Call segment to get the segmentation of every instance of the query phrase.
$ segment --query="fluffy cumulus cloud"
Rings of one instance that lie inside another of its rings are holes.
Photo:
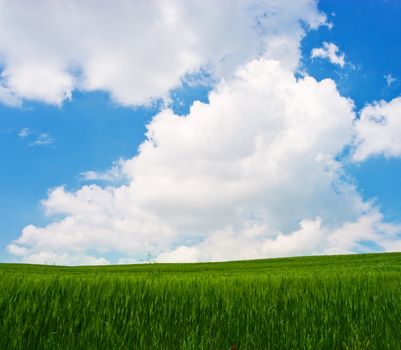
[[[210,94],[208,103],[195,102],[187,116],[181,117],[166,109],[157,114],[148,126],[147,139],[140,147],[137,157],[119,163],[120,170],[129,179],[126,185],[114,187],[85,186],[75,192],[70,192],[61,187],[53,189],[43,204],[48,214],[63,217],[44,227],[27,226],[20,237],[9,246],[9,251],[25,261],[67,263],[103,263],[102,257],[116,252],[123,261],[141,261],[150,251],[160,261],[187,261],[239,259],[290,255],[350,252],[358,250],[363,242],[374,242],[384,249],[391,249],[391,242],[396,241],[399,227],[383,224],[381,214],[369,203],[364,202],[344,173],[337,156],[353,138],[354,111],[352,101],[340,96],[333,81],[328,79],[317,82],[312,76],[296,79],[291,71],[275,60],[255,59],[238,70],[235,77],[222,81]]]
[[[368,105],[360,111],[360,117],[357,121],[355,126],[356,132],[354,159],[356,161],[362,161],[371,156],[383,155],[386,157],[401,157],[401,97],[397,97],[389,102],[383,101]]]
[[[401,230],[401,226],[383,223],[383,216],[378,212],[373,210],[369,213],[361,216],[356,220],[344,223],[338,227],[330,229],[323,225],[321,218],[317,217],[313,220],[301,220],[298,229],[288,234],[280,233],[274,237],[263,236],[264,228],[257,226],[251,226],[245,230],[237,232],[230,228],[215,232],[198,244],[190,246],[182,245],[173,250],[161,253],[158,257],[158,262],[178,262],[211,261],[260,258],[265,257],[281,257],[303,255],[326,254],[345,254],[361,251],[367,252],[375,250],[378,241],[383,249],[389,251],[398,251],[401,246],[398,234]]]
[[[299,44],[304,32],[301,22],[312,29],[325,22],[325,17],[319,13],[313,0],[286,1],[270,0],[239,0],[203,1],[181,0],[132,1],[120,0],[112,1],[100,0],[80,1],[76,0],[42,1],[0,0],[0,102],[16,106],[26,99],[59,105],[66,99],[70,99],[75,88],[85,91],[103,90],[109,92],[116,102],[126,105],[144,104],[158,98],[166,98],[171,89],[178,86],[183,78],[202,69],[209,70],[216,79],[229,75],[241,64],[256,56],[264,56],[282,60],[288,67],[295,68],[299,57]]]
[[[42,203],[51,222],[43,227],[28,225],[8,247],[9,252],[22,261],[65,264],[102,264],[110,261],[129,262],[142,261],[150,253],[160,261],[200,261],[256,258],[278,256],[329,253],[347,253],[378,246],[385,251],[397,246],[400,227],[386,223],[374,205],[362,199],[351,179],[345,174],[340,156],[346,147],[354,144],[354,159],[363,159],[374,153],[372,143],[387,124],[396,125],[395,112],[385,114],[386,108],[396,109],[398,101],[366,107],[356,123],[353,102],[341,96],[332,80],[317,81],[311,77],[296,78],[294,74],[298,63],[300,42],[305,33],[305,22],[311,29],[325,22],[325,17],[317,12],[314,0],[214,1],[58,1],[25,2],[0,0],[0,57],[2,68],[0,87],[0,98],[11,105],[19,103],[26,98],[57,104],[71,97],[74,89],[108,91],[116,102],[126,105],[144,104],[155,98],[162,98],[186,76],[202,69],[210,70],[218,83],[211,92],[207,103],[195,102],[186,116],[179,116],[167,108],[158,113],[147,126],[146,138],[132,159],[116,162],[110,170],[103,173],[87,172],[80,175],[87,180],[113,180],[114,186],[87,185],[73,192],[61,187],[53,188]],[[375,148],[379,152],[396,152],[396,142]],[[334,49],[337,64],[342,65],[343,57]],[[375,115],[385,115],[386,123],[381,123]]]
[[[324,42],[323,43],[323,47],[317,48],[312,49],[311,54],[311,58],[320,58],[329,60],[332,64],[339,65],[340,67],[344,67],[345,63],[345,55],[344,53],[340,53],[339,48],[334,43]]]

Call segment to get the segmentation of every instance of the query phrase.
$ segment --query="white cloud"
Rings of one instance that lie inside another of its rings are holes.
[[[355,147],[353,158],[356,161],[362,161],[371,156],[383,155],[386,157],[397,157],[401,156],[401,97],[397,97],[389,102],[383,101],[368,105],[360,111],[360,117],[355,124],[355,132],[356,134],[354,143]]]
[[[85,181],[104,181],[115,182],[123,180],[127,179],[126,178],[126,176],[123,171],[124,161],[121,159],[114,163],[110,169],[104,172],[88,171],[86,171],[80,174],[80,178]]]
[[[16,256],[24,256],[28,254],[29,253],[28,249],[22,246],[21,246],[14,244],[9,244],[7,247],[8,252],[13,255]]]
[[[340,96],[333,81],[326,79],[319,82],[308,76],[297,80],[291,71],[272,60],[255,60],[238,70],[235,78],[224,80],[211,92],[208,104],[195,102],[186,118],[178,116],[168,109],[161,111],[148,125],[147,140],[141,145],[138,156],[121,163],[121,170],[129,180],[127,185],[115,187],[85,186],[72,193],[61,187],[52,190],[43,204],[48,214],[65,216],[44,227],[27,226],[20,237],[10,245],[9,251],[23,256],[24,261],[34,261],[38,255],[51,253],[62,258],[66,253],[69,257],[117,253],[122,261],[141,261],[149,251],[161,261],[217,260],[356,251],[361,240],[373,240],[378,244],[383,240],[395,241],[399,227],[383,224],[380,215],[371,204],[363,201],[352,183],[348,181],[336,156],[352,141],[354,116],[352,101]]]
[[[237,66],[258,55],[278,59],[293,69],[299,60],[299,43],[304,34],[300,21],[313,28],[325,23],[325,17],[318,12],[314,0],[285,1],[269,0],[253,0],[191,1],[185,0],[127,1],[121,0],[111,1],[100,0],[81,1],[75,0],[45,1],[4,0],[0,2],[0,64],[3,68],[0,79],[0,101],[12,105],[19,105],[22,99],[29,99],[57,105],[70,98],[74,89],[86,91],[102,90],[109,92],[115,101],[124,105],[137,105],[151,102],[154,98],[166,98],[172,88],[179,86],[182,78],[201,69],[210,69],[217,79],[231,74]]]
[[[215,232],[200,243],[190,246],[180,246],[173,250],[161,253],[157,258],[157,262],[182,262],[205,261],[220,261],[263,258],[268,257],[280,257],[323,254],[338,254],[351,253],[362,250],[369,251],[362,242],[372,242],[387,251],[397,251],[401,246],[401,241],[398,234],[401,230],[401,225],[384,224],[382,214],[373,211],[367,215],[363,215],[353,222],[348,222],[337,228],[331,230],[324,226],[320,218],[312,220],[302,220],[297,230],[287,234],[279,233],[275,238],[267,238],[263,227],[253,226],[243,231],[237,232],[230,228]]]
[[[54,143],[54,139],[53,138],[50,134],[43,132],[39,132],[32,130],[28,128],[22,128],[17,134],[19,138],[24,139],[32,140],[29,144],[29,146],[39,146],[50,145]]]
[[[36,139],[28,145],[33,146],[39,146],[50,145],[54,143],[54,139],[47,133],[40,133],[36,138]]]
[[[349,222],[330,233],[328,237],[328,243],[324,252],[330,254],[346,253],[356,251],[367,250],[363,243],[366,242],[372,243],[385,251],[393,251],[389,243],[398,244],[401,238],[400,234],[401,230],[401,225],[384,222],[383,216],[377,209],[373,209],[368,214],[360,216],[358,219],[353,222]]]
[[[30,128],[24,128],[20,130],[18,134],[19,137],[22,138],[28,137],[31,133],[32,132],[28,129]]]
[[[311,54],[311,58],[318,58],[327,59],[333,64],[339,65],[340,67],[344,67],[345,63],[345,57],[344,53],[340,53],[338,48],[334,43],[324,42],[323,43],[323,47],[319,48],[316,48],[312,49]]]
[[[102,264],[110,262],[101,256],[117,255],[119,263],[143,260],[150,251],[160,261],[187,261],[241,259],[291,255],[354,252],[361,248],[364,241],[373,242],[388,251],[397,246],[400,227],[386,223],[373,204],[363,201],[352,182],[345,176],[342,162],[336,157],[354,141],[355,148],[354,159],[360,160],[377,153],[398,154],[397,135],[383,128],[375,116],[384,114],[387,123],[397,130],[398,101],[365,107],[356,123],[353,102],[340,96],[333,81],[328,78],[319,82],[307,75],[297,80],[294,76],[300,54],[300,41],[305,34],[301,21],[313,28],[326,23],[313,0],[291,1],[264,0],[239,1],[122,1],[42,1],[34,3],[18,0],[0,2],[0,63],[3,68],[0,83],[0,100],[9,104],[20,104],[24,98],[59,105],[77,89],[85,91],[103,90],[109,92],[115,101],[124,105],[145,104],[156,98],[168,99],[169,91],[189,76],[202,70],[210,71],[218,83],[210,94],[208,103],[195,102],[186,117],[175,115],[171,109],[164,109],[149,122],[146,140],[132,159],[117,162],[106,172],[89,171],[81,174],[82,179],[113,181],[126,178],[126,185],[103,186],[87,185],[73,192],[61,187],[53,188],[42,203],[49,216],[56,215],[51,223],[43,227],[31,225],[24,228],[20,237],[8,246],[9,253],[26,262],[68,264]],[[312,50],[311,57],[327,58],[334,64],[344,66],[344,56],[334,44],[325,42],[322,47]],[[49,134],[41,133],[31,145],[49,144],[54,141]],[[376,136],[393,135],[391,141],[378,142]]]
[[[27,63],[14,65],[10,62],[3,71],[0,78],[7,89],[11,94],[20,98],[42,101],[51,104],[60,105],[66,99],[70,99],[74,83],[71,74],[64,72],[58,67],[53,67],[45,63]]]
[[[111,263],[107,259],[103,258],[97,258],[92,256],[86,255],[72,255],[65,253],[57,254],[51,251],[43,251],[36,254],[31,254],[28,259],[24,260],[25,262],[34,264],[57,265],[106,265]]]
[[[384,77],[386,81],[387,86],[390,87],[395,83],[397,82],[397,79],[392,76],[391,74],[386,74],[388,75],[384,75]]]
[[[2,103],[8,106],[17,107],[21,106],[21,99],[12,92],[7,87],[3,86],[1,80],[0,81],[0,103]]]

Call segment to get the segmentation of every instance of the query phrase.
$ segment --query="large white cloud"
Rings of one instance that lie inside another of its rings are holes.
[[[170,89],[178,86],[184,77],[201,69],[210,69],[216,78],[231,74],[238,65],[260,55],[279,59],[289,67],[295,68],[299,58],[299,44],[304,32],[301,21],[313,29],[325,21],[325,17],[318,13],[314,0],[253,0],[247,1],[237,0],[205,1],[177,0],[134,1],[118,0],[113,1],[99,0],[80,1],[76,0],[51,1],[0,0],[0,65],[3,69],[0,78],[0,102],[15,105],[27,98],[53,104],[60,104],[71,96],[74,89],[80,89],[85,91],[102,90],[109,92],[116,102],[126,105],[146,104],[155,98],[166,98]]]
[[[401,157],[401,96],[388,102],[382,101],[368,105],[361,110],[360,117],[356,122],[355,129],[356,133],[355,144],[355,150],[353,156],[355,161],[362,161],[372,156],[384,155],[386,157]]]
[[[399,113],[397,100],[365,108],[356,123],[353,102],[339,95],[333,80],[328,79],[318,82],[311,77],[296,79],[294,75],[300,56],[300,42],[305,33],[301,21],[314,28],[326,21],[313,0],[189,1],[45,1],[32,2],[0,0],[0,102],[18,106],[26,98],[58,105],[71,97],[76,88],[84,91],[105,90],[118,103],[126,105],[145,104],[156,98],[164,98],[188,75],[203,69],[210,70],[218,83],[210,94],[208,103],[195,102],[187,116],[181,117],[166,109],[157,114],[148,126],[147,138],[134,158],[117,163],[106,173],[85,172],[81,175],[87,179],[127,179],[126,185],[105,187],[89,185],[71,193],[61,186],[52,190],[42,204],[53,222],[44,227],[26,226],[19,238],[8,246],[9,252],[23,261],[39,263],[92,264],[107,263],[114,255],[121,262],[142,260],[151,252],[160,261],[222,260],[323,253],[347,253],[369,248],[370,241],[387,251],[399,246],[400,227],[384,223],[381,213],[370,203],[363,200],[344,172],[343,163],[337,159],[347,145],[354,144],[354,159],[362,160],[373,154],[398,155],[397,135],[392,133]],[[391,134],[391,141],[378,142],[379,137]]]
[[[57,263],[77,263],[76,257],[97,263],[101,257],[115,252],[123,259],[143,259],[150,251],[159,261],[218,260],[306,254],[350,252],[360,249],[360,241],[373,241],[387,250],[396,239],[399,227],[383,224],[381,214],[369,203],[365,203],[342,171],[342,163],[335,159],[352,140],[354,119],[353,102],[340,96],[333,81],[328,79],[317,82],[312,76],[297,80],[292,72],[274,60],[260,59],[252,61],[237,71],[236,77],[221,82],[209,96],[209,103],[196,102],[186,117],[177,116],[169,109],[161,111],[148,126],[147,139],[141,146],[137,156],[119,164],[120,170],[129,180],[127,185],[116,187],[85,186],[76,192],[69,192],[60,187],[52,190],[43,204],[49,214],[64,215],[63,219],[57,220],[45,227],[27,226],[19,238],[9,246],[9,252],[27,261],[37,261],[40,256]]]

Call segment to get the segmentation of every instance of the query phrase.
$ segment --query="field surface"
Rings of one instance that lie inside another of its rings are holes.
[[[401,349],[401,253],[292,258],[220,263],[184,264],[152,264],[94,267],[63,267],[30,265],[0,264],[0,349],[239,349]]]

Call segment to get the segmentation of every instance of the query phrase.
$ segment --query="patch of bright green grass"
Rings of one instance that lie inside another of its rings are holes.
[[[401,253],[385,254],[311,257],[200,264],[151,264],[95,267],[65,267],[30,265],[0,264],[0,349],[229,349],[234,342],[241,349],[401,349]]]

